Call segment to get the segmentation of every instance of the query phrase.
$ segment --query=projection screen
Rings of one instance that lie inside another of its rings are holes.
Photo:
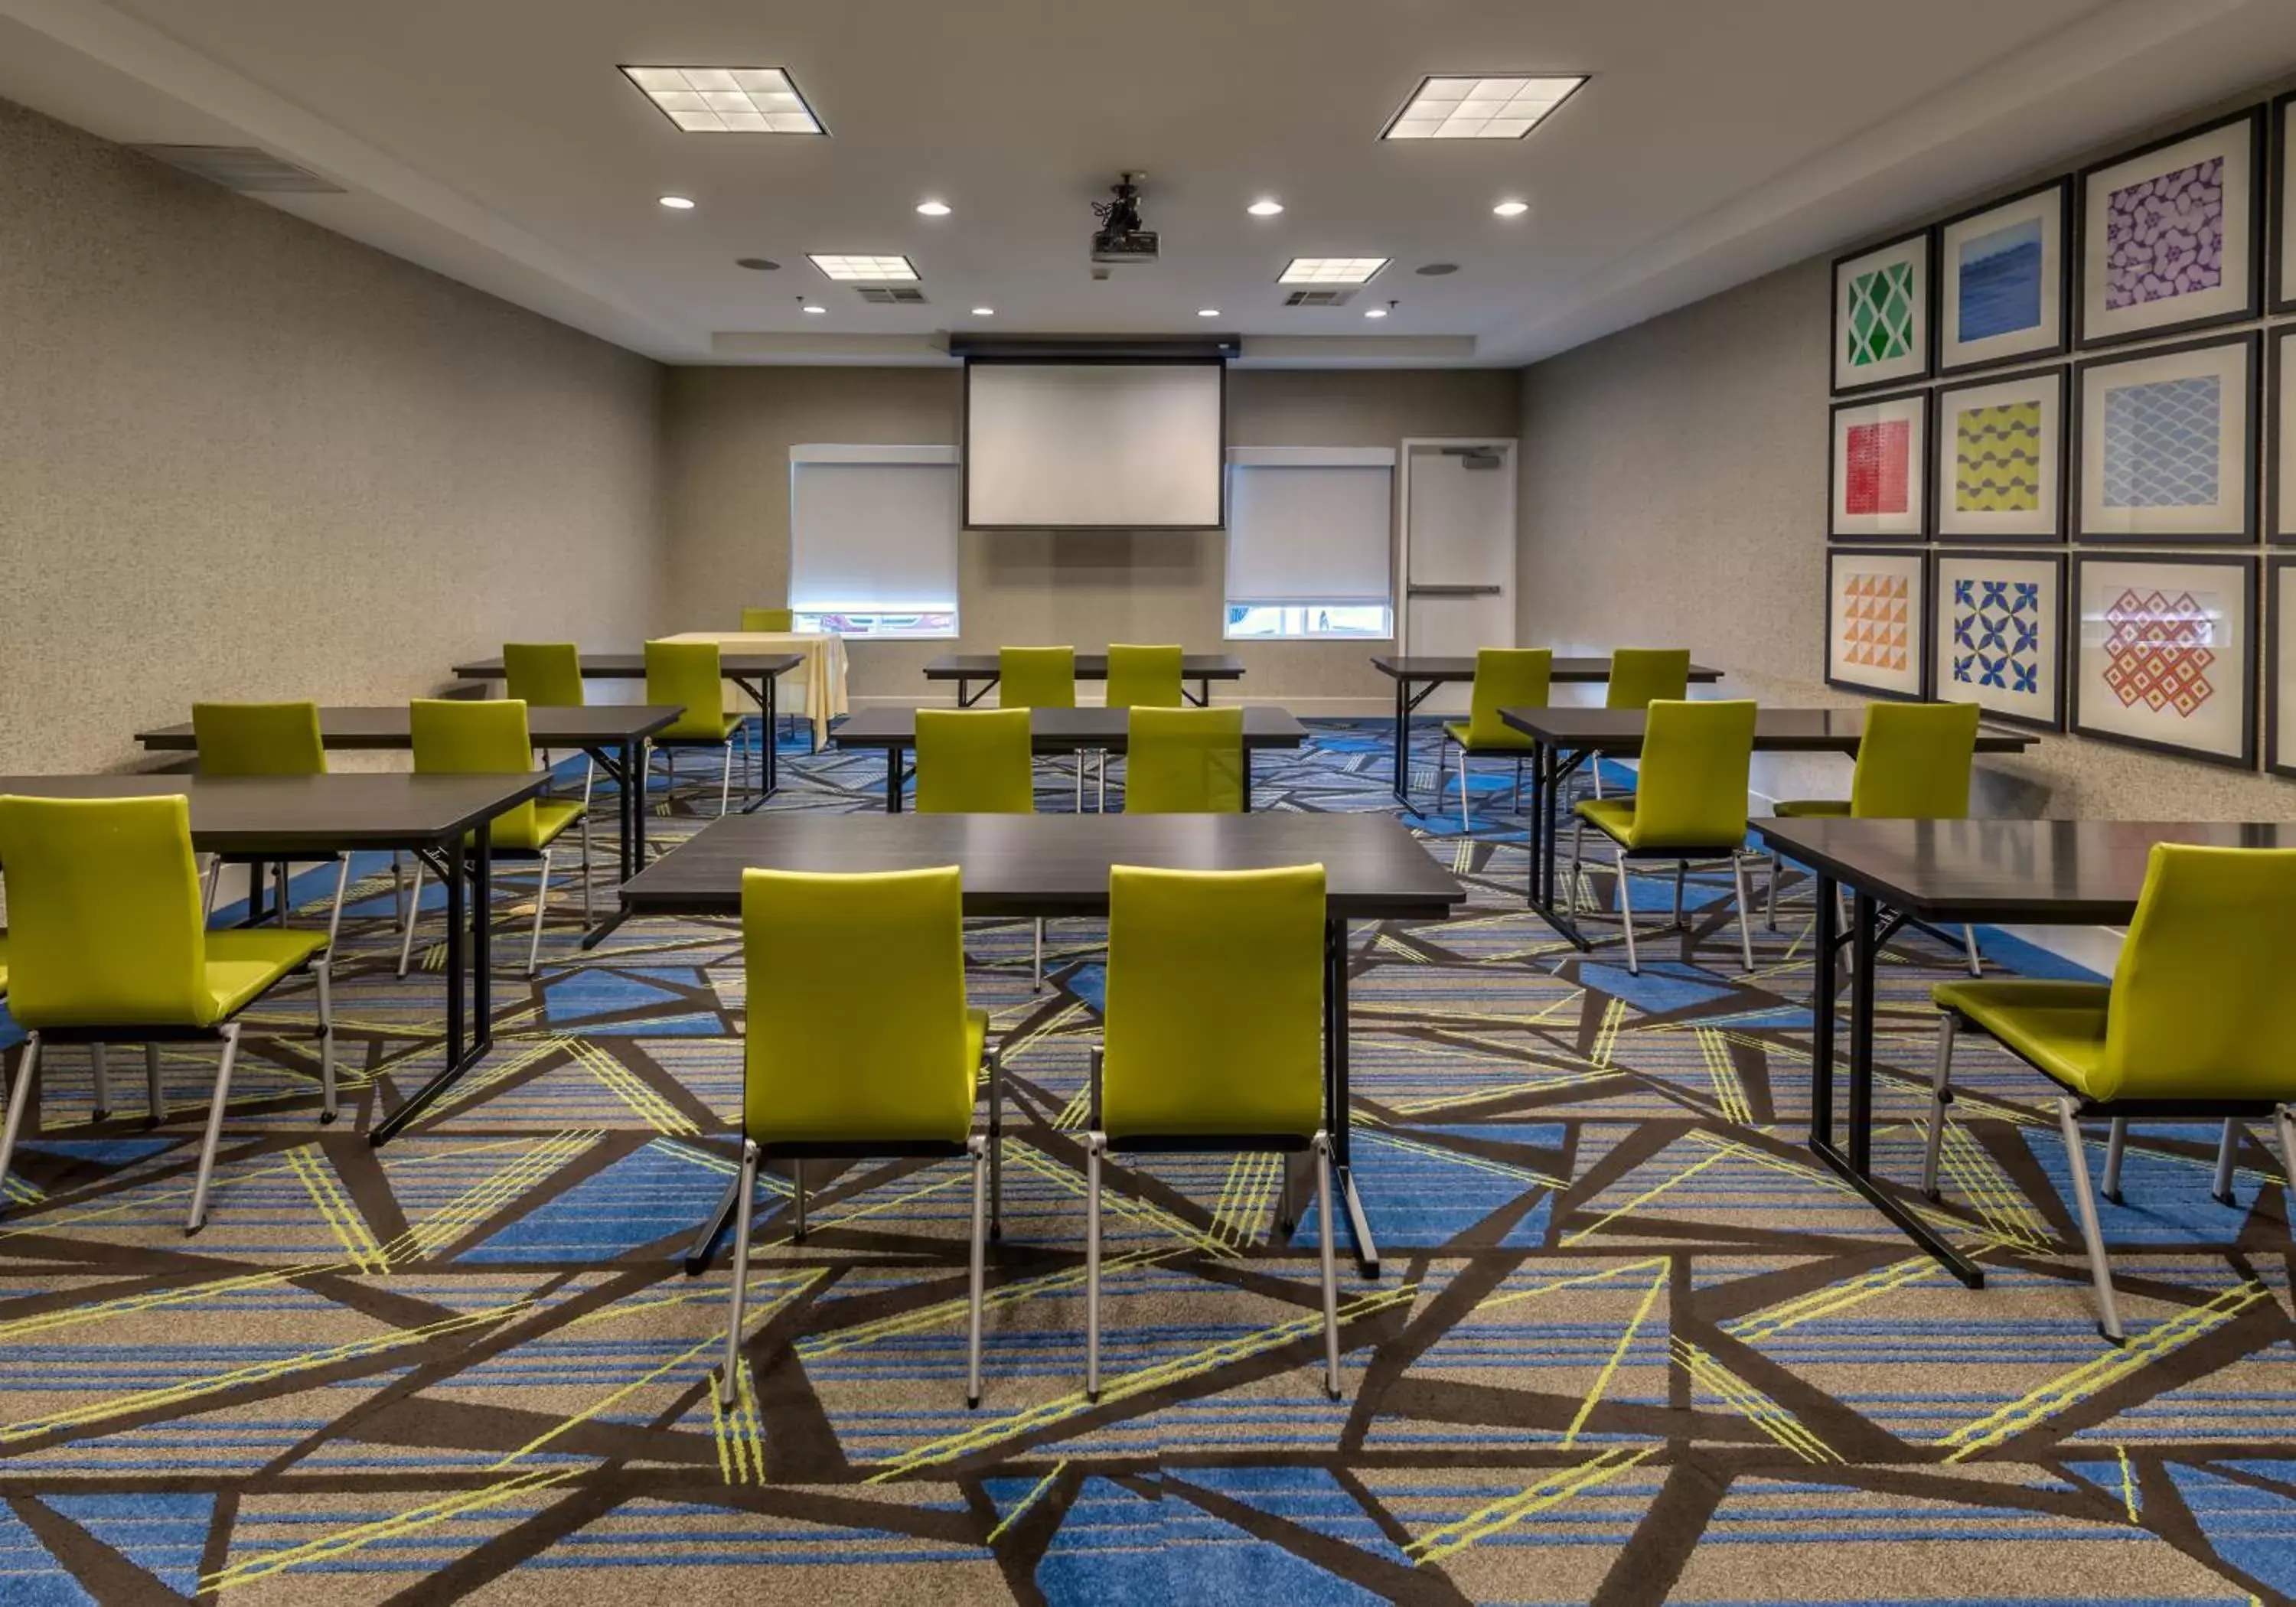
[[[1211,529],[1224,522],[1224,365],[1216,361],[1178,363],[975,361],[967,364],[964,457],[966,525],[977,529]]]

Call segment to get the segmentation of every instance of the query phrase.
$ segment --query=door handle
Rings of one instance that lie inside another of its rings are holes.
[[[1407,583],[1406,594],[1411,596],[1462,597],[1503,594],[1505,587],[1495,584],[1456,584]]]

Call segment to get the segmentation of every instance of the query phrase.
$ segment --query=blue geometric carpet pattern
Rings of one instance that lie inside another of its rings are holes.
[[[365,1136],[439,1062],[441,956],[435,921],[400,981],[387,864],[365,860],[337,977],[345,1119],[320,1128],[307,993],[285,992],[254,1011],[226,1119],[209,1226],[187,1241],[180,1225],[212,1062],[197,1045],[167,1050],[168,1120],[147,1128],[133,1077],[117,1115],[93,1125],[85,1052],[56,1052],[0,1216],[0,1603],[2244,1603],[2296,1596],[2296,1362],[2284,1178],[2259,1134],[2243,1138],[2232,1208],[2210,1200],[2213,1133],[2162,1125],[2133,1134],[2122,1205],[2104,1207],[2130,1341],[2110,1347],[2093,1324],[2065,1162],[2038,1080],[1982,1046],[1966,1046],[1938,1205],[1914,1196],[1931,1019],[1925,994],[1957,956],[1920,937],[1889,947],[1881,972],[1877,1163],[1889,1185],[1987,1267],[1985,1290],[1963,1289],[1814,1162],[1805,1148],[1810,1012],[1808,884],[1792,873],[1745,970],[1724,875],[1693,877],[1677,931],[1669,881],[1581,878],[1590,920],[1629,906],[1649,933],[1639,978],[1613,945],[1580,955],[1525,910],[1523,826],[1501,767],[1471,777],[1472,834],[1432,771],[1429,726],[1411,824],[1473,894],[1457,920],[1357,925],[1349,935],[1357,1173],[1386,1265],[1374,1282],[1341,1259],[1344,1400],[1322,1394],[1315,1219],[1283,1235],[1267,1158],[1145,1156],[1110,1168],[1103,1400],[1083,1396],[1081,1101],[1106,956],[1095,922],[1051,922],[1045,991],[1031,990],[1026,922],[971,922],[969,991],[993,1016],[1010,1086],[1004,1240],[991,1250],[982,1407],[964,1406],[964,1170],[949,1161],[817,1164],[809,1234],[791,1240],[788,1181],[764,1177],[738,1404],[722,1411],[711,1389],[728,1289],[725,1260],[688,1279],[680,1252],[733,1174],[744,999],[737,934],[727,922],[633,922],[587,954],[562,889],[532,981],[519,971],[531,878],[504,879],[494,1049],[462,1084],[381,1152]],[[1261,808],[1393,811],[1386,722],[1320,722],[1309,747],[1259,764]],[[879,809],[882,761],[790,750],[774,812]],[[651,799],[656,842],[675,843],[715,809],[715,790]],[[1988,967],[2048,972],[2048,956],[1986,933]],[[304,923],[324,919],[324,873],[299,886]],[[1071,808],[1068,780],[1045,767],[1040,808]]]

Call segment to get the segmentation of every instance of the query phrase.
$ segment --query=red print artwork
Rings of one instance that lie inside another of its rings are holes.
[[[2181,717],[2190,717],[2214,694],[2205,675],[2214,660],[2210,615],[2190,593],[2180,593],[2173,601],[2159,591],[2142,594],[2128,588],[2106,609],[2105,683],[2127,708],[2142,703],[2157,713],[2171,709]]]
[[[1910,451],[1910,423],[1898,420],[1849,426],[1848,438],[1845,512],[1853,515],[1902,513],[1907,512]]]

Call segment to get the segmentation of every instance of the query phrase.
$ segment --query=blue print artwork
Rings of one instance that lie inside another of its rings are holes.
[[[1959,578],[1954,584],[1955,651],[1952,673],[1955,683],[2038,696],[2042,615],[2039,583]]]
[[[1958,339],[1966,342],[2039,327],[2042,320],[2042,225],[2039,219],[2030,219],[1963,242],[1959,252]]]

